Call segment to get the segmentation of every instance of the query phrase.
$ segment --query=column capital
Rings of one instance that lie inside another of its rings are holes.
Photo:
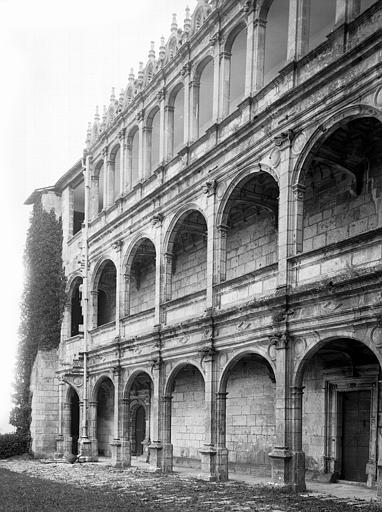
[[[117,252],[119,253],[122,249],[123,244],[123,240],[118,240],[112,244],[112,248]]]
[[[305,386],[290,386],[291,393],[293,397],[298,397],[303,395],[304,393]]]
[[[157,92],[157,100],[160,102],[164,100],[166,96],[166,88],[164,87]]]
[[[292,186],[292,189],[295,199],[299,200],[303,200],[306,188],[305,185],[304,185],[300,183],[297,183]]]
[[[172,395],[163,395],[161,399],[162,399],[162,402],[169,403],[172,401],[173,397]]]
[[[229,230],[229,226],[224,224],[219,224],[217,227],[218,232],[219,232],[221,237],[224,238],[226,238]]]
[[[221,33],[219,30],[212,35],[210,37],[209,42],[212,47],[216,45],[216,44],[220,44],[222,38],[221,37]]]
[[[274,137],[274,141],[275,145],[281,149],[282,149],[290,145],[293,141],[296,135],[294,131],[292,130],[288,130],[284,132],[282,132]]]
[[[205,183],[202,187],[202,189],[203,193],[207,195],[208,197],[214,195],[216,191],[217,185],[217,184],[216,180],[206,181]]]
[[[217,400],[224,401],[227,399],[228,392],[217,392],[216,395]]]
[[[192,63],[189,61],[183,65],[181,69],[181,76],[184,78],[190,75],[192,67]]]

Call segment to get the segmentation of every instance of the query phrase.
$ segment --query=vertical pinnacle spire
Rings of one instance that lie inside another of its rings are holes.
[[[172,16],[171,32],[174,33],[176,33],[178,28],[177,19],[176,13],[175,12]]]
[[[155,60],[155,43],[152,41],[151,40],[150,47],[150,48],[148,56],[150,60]]]

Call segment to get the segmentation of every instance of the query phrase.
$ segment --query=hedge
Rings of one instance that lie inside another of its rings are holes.
[[[30,437],[19,433],[8,433],[6,434],[0,434],[0,459],[4,459],[9,458],[16,455],[20,455],[28,452],[30,443]]]

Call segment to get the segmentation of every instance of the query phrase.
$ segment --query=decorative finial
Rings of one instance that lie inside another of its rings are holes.
[[[107,114],[107,110],[106,105],[103,105],[103,109],[102,122],[103,124],[106,123]]]
[[[112,88],[110,100],[110,101],[112,104],[115,100],[115,89],[113,86]]]
[[[99,108],[97,104],[94,118],[94,122],[97,123],[100,121]]]
[[[184,29],[184,31],[187,35],[191,30],[191,21],[190,12],[190,8],[187,6],[185,10]]]
[[[160,40],[159,57],[159,59],[164,60],[166,53],[165,43],[165,39],[163,35]]]
[[[133,83],[135,79],[134,69],[132,68],[131,67],[128,79],[129,83]]]
[[[143,80],[144,73],[143,70],[143,62],[139,62],[139,64],[138,79],[141,83]]]
[[[176,13],[175,12],[172,16],[171,32],[174,33],[176,33],[178,28],[177,19]]]
[[[150,50],[148,56],[150,60],[155,60],[155,51],[154,46],[155,48],[155,43],[152,41],[151,40],[150,46]]]

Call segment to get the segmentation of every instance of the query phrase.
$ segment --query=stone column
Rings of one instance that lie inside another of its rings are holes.
[[[146,179],[151,174],[152,170],[152,127],[145,125],[143,128],[143,167],[143,178]]]
[[[190,83],[191,63],[187,62],[183,67],[181,73],[183,78],[184,88],[184,144],[188,145],[190,141]]]
[[[217,432],[216,455],[216,479],[219,481],[224,481],[228,480],[228,451],[226,447],[226,403],[227,393],[222,393],[218,392],[220,393],[216,393],[217,409]]]
[[[121,460],[120,462],[122,467],[131,467],[131,445],[129,424],[130,420],[130,398],[123,398],[122,403],[122,407],[121,430]]]
[[[212,349],[211,352],[205,355],[204,359],[205,377],[205,441],[202,448],[199,451],[201,455],[201,468],[203,478],[212,481],[216,480],[216,408],[215,393],[216,383],[214,357],[214,353]]]
[[[247,13],[247,18],[246,22],[247,26],[247,47],[246,60],[245,83],[245,98],[251,95],[253,88],[252,80],[254,75],[255,51],[255,46],[254,15],[254,10],[253,5]]]
[[[303,251],[303,220],[304,200],[305,186],[299,183],[293,186],[293,199],[294,203],[293,208],[294,215],[293,224],[293,249],[294,255]]]
[[[138,126],[139,136],[139,151],[138,168],[138,172],[139,180],[143,180],[145,178],[144,159],[145,138],[144,129],[144,112],[142,109],[137,115]]]
[[[190,141],[193,141],[197,139],[199,135],[199,96],[200,82],[197,80],[193,80],[190,84]]]
[[[222,224],[217,227],[217,246],[216,250],[217,264],[217,268],[216,283],[220,283],[226,280],[226,246],[228,230],[228,226]]]
[[[171,469],[168,471],[172,471],[172,444],[170,450],[168,445],[164,451],[163,446],[161,439],[161,430],[162,404],[160,398],[161,392],[162,370],[162,365],[160,360],[158,360],[153,363],[153,369],[152,373],[153,377],[153,388],[152,403],[150,411],[150,416],[152,427],[152,440],[148,448],[149,450],[149,461],[151,466],[158,470],[162,469],[167,472],[167,462],[163,462],[163,452],[166,452],[167,458],[171,453]],[[171,402],[170,404],[170,430],[171,428]],[[171,442],[171,431],[170,433],[170,444]]]
[[[302,410],[303,386],[292,387],[290,400],[291,416],[292,449],[292,475],[293,489],[296,491],[303,491],[306,489],[305,482],[305,455],[302,449]]]
[[[115,326],[115,336],[120,338],[121,325],[120,327],[121,309],[121,303],[123,303],[123,298],[121,298],[121,290],[122,268],[122,260],[121,253],[123,244],[123,240],[119,240],[113,244],[113,249],[116,251],[117,255],[116,281],[116,303]]]
[[[163,217],[160,215],[154,217],[153,222],[154,227],[155,225],[155,239],[156,259],[155,282],[155,303],[154,324],[156,325],[160,324],[161,293],[161,281],[162,277],[161,273],[162,263],[162,253],[161,249],[162,231],[162,223]]]
[[[120,196],[124,195],[125,191],[127,187],[127,179],[126,172],[127,174],[126,163],[126,128],[122,128],[119,133],[120,151],[120,181],[119,185],[120,191]]]
[[[91,299],[91,306],[89,309],[89,314],[91,318],[89,318],[89,323],[90,329],[93,329],[97,327],[97,322],[98,302],[98,291],[96,290],[92,290],[90,291]]]
[[[288,257],[291,253],[292,237],[290,210],[290,191],[289,182],[291,163],[291,146],[294,136],[293,132],[288,131],[275,138],[276,147],[280,152],[279,175],[279,200],[278,223],[278,287],[286,289],[288,282]]]
[[[172,395],[167,395],[162,397],[163,405],[163,447],[162,470],[165,473],[169,473],[173,471],[173,446],[171,442],[171,419]]]
[[[264,81],[264,72],[265,50],[265,33],[266,21],[258,18],[254,22],[254,34],[253,57],[254,57],[253,70],[252,85],[253,89],[252,92],[254,93],[258,91],[263,87]]]
[[[220,101],[220,106],[219,119],[224,119],[228,115],[229,111],[230,89],[230,72],[231,52],[225,51],[220,53],[220,89],[219,93]]]
[[[215,203],[216,181],[209,181],[204,185],[203,190],[206,195],[207,236],[207,261],[206,284],[206,309],[210,309],[214,306],[213,299],[214,271],[215,272],[214,250],[215,230]]]
[[[221,67],[220,58],[220,33],[216,32],[210,39],[210,44],[213,49],[213,57],[214,61],[213,66],[214,71],[213,86],[213,108],[212,113],[213,121],[217,122],[220,116],[220,103],[222,98],[220,95],[220,65]]]
[[[97,428],[97,402],[93,401],[89,401],[89,436],[91,443],[91,453],[93,461],[98,461],[98,441],[96,436]]]
[[[108,147],[107,146],[103,149],[104,173],[104,177],[103,175],[104,180],[103,201],[103,207],[104,209],[108,207],[111,203],[110,202],[110,186],[111,164]]]
[[[99,178],[100,177],[92,175],[91,178],[90,200],[90,218],[92,219],[96,217],[98,213],[98,207],[99,185]]]
[[[308,52],[309,46],[309,30],[310,8],[310,0],[289,0],[289,15],[288,38],[288,43],[287,60],[289,61],[298,60]]]
[[[124,306],[123,316],[129,316],[130,314],[130,295],[131,277],[129,273],[125,273],[124,275],[125,285],[124,302],[123,300]]]
[[[166,127],[165,108],[165,104],[166,92],[164,87],[157,94],[157,99],[159,103],[160,114],[160,134],[159,157],[159,162],[161,163],[164,161],[167,154],[166,150],[167,144]]]
[[[133,182],[132,156],[132,138],[128,135],[126,142],[126,189],[127,191],[132,189],[134,185]]]
[[[171,300],[172,292],[172,279],[173,257],[173,253],[168,251],[165,255],[164,281],[163,285],[164,289],[164,298],[163,296],[164,301]]]
[[[119,407],[120,399],[119,401],[120,393],[120,376],[121,370],[119,366],[113,369],[114,396],[114,413],[113,438],[113,442],[111,443],[112,459],[112,464],[117,467],[122,467],[122,459],[121,446],[119,426]]]

